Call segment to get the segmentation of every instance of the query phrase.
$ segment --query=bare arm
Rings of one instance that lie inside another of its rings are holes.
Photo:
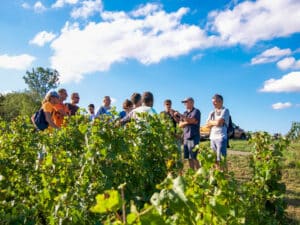
[[[56,125],[55,125],[53,121],[52,122],[51,113],[49,112],[44,112],[45,114],[46,120],[48,123],[50,127],[51,125],[51,127],[59,129],[60,128]]]
[[[198,122],[199,121],[195,118],[190,118],[184,117],[182,121],[179,122],[179,127],[182,128],[186,126],[186,125],[193,124],[197,124]]]
[[[222,118],[215,120],[210,120],[208,121],[208,125],[209,127],[216,126],[223,126],[225,122],[226,121]]]
[[[181,114],[178,112],[172,109],[171,110],[170,112],[172,117],[176,123],[179,123],[180,121]]]

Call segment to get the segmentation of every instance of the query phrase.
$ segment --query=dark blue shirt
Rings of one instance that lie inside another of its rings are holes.
[[[196,137],[200,137],[200,131],[199,133],[200,126],[200,122],[201,114],[199,110],[195,108],[193,108],[190,112],[186,111],[185,111],[183,115],[188,118],[195,118],[197,120],[197,124],[189,124],[185,126],[183,131],[184,139],[192,139]]]

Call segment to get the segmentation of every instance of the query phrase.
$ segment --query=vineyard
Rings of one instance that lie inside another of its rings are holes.
[[[250,157],[250,178],[244,182],[238,182],[232,172],[214,169],[215,155],[208,147],[198,146],[200,152],[198,158],[202,167],[197,171],[184,169],[173,125],[171,122],[159,116],[150,117],[143,114],[140,119],[122,126],[116,121],[109,117],[90,123],[85,115],[79,115],[69,118],[66,126],[59,130],[37,132],[27,118],[19,118],[10,123],[0,121],[0,224],[148,224],[158,225],[169,224],[289,224],[286,218],[284,197],[286,186],[281,182],[283,153],[290,142],[282,138],[275,139],[266,133],[254,133],[249,142],[252,153]]]

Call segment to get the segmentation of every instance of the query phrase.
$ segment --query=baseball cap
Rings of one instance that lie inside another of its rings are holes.
[[[57,92],[55,91],[50,91],[49,94],[51,97],[55,97],[59,98],[59,96]]]
[[[184,103],[188,101],[190,101],[194,102],[194,99],[191,97],[186,97],[185,99],[180,102]]]

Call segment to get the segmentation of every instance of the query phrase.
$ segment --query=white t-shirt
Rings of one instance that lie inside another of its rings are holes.
[[[146,112],[150,114],[151,115],[157,114],[155,110],[151,107],[147,106],[141,106],[136,108],[132,111],[135,115],[135,113],[141,113]]]
[[[229,114],[230,116],[229,110],[223,107],[220,110],[216,109],[211,112],[210,113],[208,118],[207,121],[210,120],[217,120],[222,118],[226,122],[222,125],[224,126],[214,126],[211,128],[210,135],[210,139],[218,139],[227,138],[227,128],[229,124]]]

